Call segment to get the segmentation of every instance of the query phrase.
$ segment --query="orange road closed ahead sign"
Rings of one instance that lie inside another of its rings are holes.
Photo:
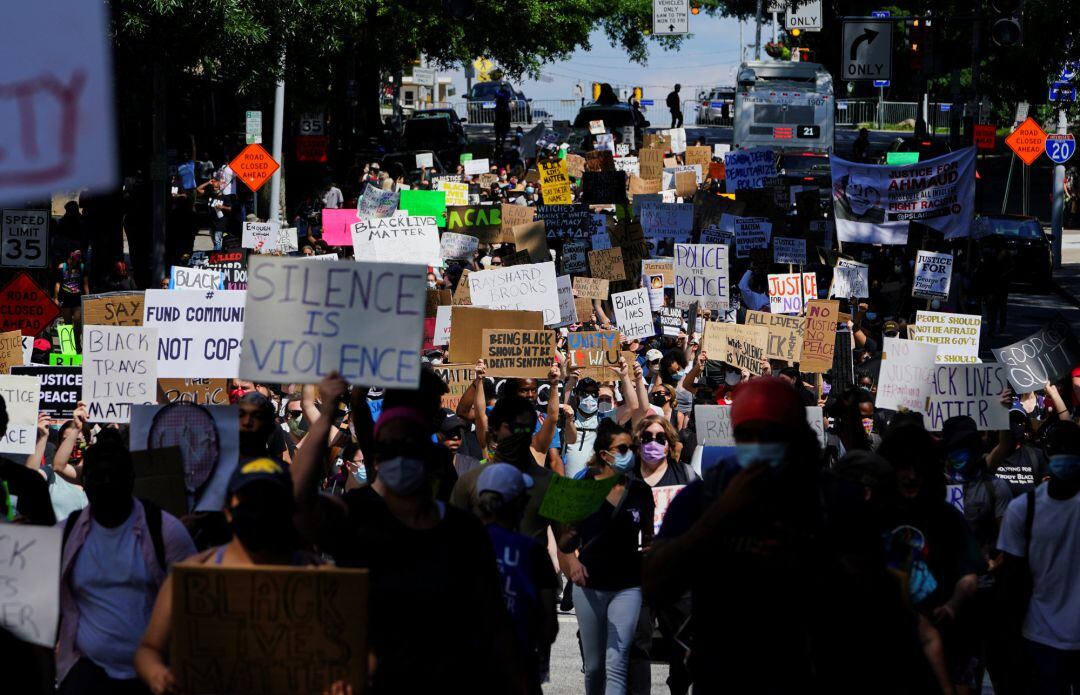
[[[1047,135],[1033,118],[1028,117],[1015,131],[1005,138],[1006,143],[1026,165],[1032,165],[1044,152]]]
[[[229,165],[236,175],[253,191],[258,191],[280,166],[260,144],[248,144]]]

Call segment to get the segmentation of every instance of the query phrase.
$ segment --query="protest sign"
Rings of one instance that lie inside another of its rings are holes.
[[[354,248],[354,256],[357,260],[390,263],[422,264],[430,266],[441,266],[439,231],[434,217],[410,215],[359,220],[351,226],[352,244]]]
[[[56,366],[81,366],[83,361],[81,354],[67,355],[56,353],[49,353],[49,365]]]
[[[434,216],[438,227],[447,227],[447,194],[442,191],[432,191],[411,189],[400,191],[399,210],[406,211],[412,216]],[[348,236],[343,245],[351,244],[351,236]],[[342,245],[327,241],[333,245]],[[352,219],[350,224],[358,220]],[[350,230],[346,229],[346,236]]]
[[[1055,381],[1070,373],[1071,369],[1080,363],[1080,347],[1068,323],[1059,315],[1049,322],[1044,328],[1022,340],[1001,348],[992,348],[997,361],[1006,365],[1009,382],[1017,393],[1027,393],[1042,388],[1045,383]]]
[[[724,158],[727,192],[735,192],[748,189],[759,189],[764,187],[766,178],[776,176],[776,158],[773,150],[764,148],[752,148],[726,152]]]
[[[640,175],[641,179],[648,181],[656,181],[658,186],[662,176],[664,155],[664,151],[660,149],[643,149],[638,152]]]
[[[652,487],[654,506],[653,524],[654,528],[654,536],[659,533],[663,520],[672,501],[675,497],[686,485],[666,485],[660,486]]]
[[[227,405],[229,401],[227,378],[162,378],[158,380],[159,396],[158,401],[162,404],[177,402],[183,402],[204,405]]]
[[[193,253],[188,263],[192,267],[220,272],[223,280],[222,289],[229,290],[245,289],[247,284],[247,260],[249,252],[246,248],[229,251],[211,251],[207,252],[197,251]],[[352,241],[346,241],[343,245],[348,245]]]
[[[523,225],[532,222],[536,219],[536,212],[537,208],[525,205],[516,205],[505,203],[501,206],[500,212],[501,222],[501,233],[500,240],[509,243],[513,243],[513,228],[519,225]],[[546,228],[550,227],[550,223],[546,223]],[[550,228],[547,231],[550,237]]]
[[[366,683],[367,658],[368,571],[325,566],[301,568],[274,566],[225,567],[183,562],[173,567],[172,633],[170,663],[181,690],[209,695],[242,692],[282,695],[324,693],[336,681],[359,684]],[[318,668],[313,668],[312,655],[318,655]]]
[[[806,406],[806,413],[807,421],[811,428],[817,434],[819,444],[823,450],[827,448],[828,444],[828,434],[825,426],[823,410],[822,406]]]
[[[676,195],[684,199],[687,199],[693,196],[697,189],[697,183],[695,179],[695,175],[691,172],[676,172],[675,177],[674,188]]]
[[[564,327],[578,322],[578,321],[571,280],[570,275],[560,275],[556,277],[557,285],[557,291],[559,302],[560,319],[556,327]]]
[[[978,363],[982,316],[978,315],[957,314],[917,310],[915,326],[908,326],[909,338],[917,342],[937,345],[937,360],[938,364]]]
[[[778,263],[785,263],[797,265],[802,265],[806,263],[806,240],[801,238],[791,238],[778,236],[772,238],[773,248],[773,262]]]
[[[451,319],[451,333],[455,338],[451,341],[449,358],[450,362],[472,364],[482,357],[482,333],[484,329],[503,329],[542,330],[544,326],[544,313],[539,311],[521,311],[488,309],[479,307],[455,305],[452,310]]]
[[[654,336],[655,332],[648,292],[644,287],[634,290],[613,294],[612,299],[615,322],[625,339],[638,339]]]
[[[88,407],[89,422],[126,423],[130,421],[131,405],[151,404],[156,401],[157,355],[157,328],[145,326],[88,326],[83,327],[83,395]]]
[[[831,388],[838,389],[837,393],[842,393],[846,388],[854,386],[856,382],[854,368],[854,342],[852,332],[842,313],[837,329],[834,346],[834,358],[830,382]]]
[[[694,416],[699,446],[735,446],[732,429],[729,405],[694,405]]]
[[[540,516],[565,524],[581,521],[597,511],[619,478],[615,476],[601,480],[591,479],[574,479],[561,476],[552,476],[538,512]]]
[[[912,289],[912,295],[916,297],[946,299],[949,294],[953,261],[952,255],[948,253],[938,253],[921,250],[917,252],[914,271],[914,279]]]
[[[507,310],[508,309],[542,312],[544,325],[556,325],[560,317],[555,267],[554,262],[523,265],[471,272],[468,277],[470,297],[473,306]]]
[[[686,141],[686,133],[683,127],[669,129],[664,132],[669,136],[670,140],[669,148],[672,153],[677,154],[685,152],[687,148]]]
[[[587,272],[587,255],[589,247],[586,243],[569,240],[564,242],[561,257],[561,270],[564,274],[579,275]]]
[[[683,323],[682,310],[675,307],[659,307],[654,310],[659,319],[662,335],[666,337],[677,337],[682,330]]]
[[[832,367],[835,348],[835,337],[840,303],[836,300],[813,300],[806,302],[806,323],[804,327],[803,342],[801,350],[800,370],[809,373],[825,373]]]
[[[643,283],[646,277],[654,281],[658,278],[660,286],[664,288],[674,288],[675,277],[674,268],[674,258],[642,259],[642,269]]]
[[[767,218],[755,217],[736,217],[734,221],[734,229],[736,241],[737,257],[744,258],[749,257],[749,251],[755,249],[768,249],[771,235],[772,224]]]
[[[446,207],[455,206],[467,206],[469,201],[469,186],[467,183],[455,181],[440,181],[435,190],[441,191],[445,193],[445,203]]]
[[[648,238],[653,240],[666,239],[681,243],[689,242],[694,227],[694,207],[693,203],[667,204],[657,201],[643,201],[639,203],[641,227]]]
[[[399,191],[383,190],[369,182],[365,187],[358,201],[357,210],[357,218],[362,219],[382,218],[392,216],[399,206]],[[426,156],[431,157],[430,153]]]
[[[610,234],[605,230],[599,231],[592,235],[590,242],[592,250],[604,250],[612,248],[612,244]]]
[[[512,228],[516,251],[526,251],[531,262],[536,263],[550,262],[552,257],[548,247],[544,221],[540,220],[519,225]]]
[[[535,208],[535,219],[545,221],[545,229],[549,238],[577,239],[587,240],[591,238],[598,228],[595,217],[589,208],[577,205],[542,205]],[[526,208],[532,212],[534,208]]]
[[[337,209],[326,208],[321,211],[322,225],[322,239],[331,246],[346,246],[351,244],[351,236],[349,227],[359,219],[356,210],[351,208]]]
[[[440,241],[440,254],[443,259],[452,259],[471,260],[478,249],[479,240],[475,237],[447,231],[442,234]]]
[[[239,377],[260,382],[285,383],[314,383],[334,369],[346,379],[360,385],[387,387],[416,388],[419,381],[419,353],[422,341],[426,282],[425,266],[347,261],[306,263],[301,260],[260,257],[251,259],[251,282],[247,296]],[[299,327],[299,336],[281,332],[280,326]]]
[[[8,419],[6,432],[0,432],[0,452],[15,454],[34,454],[37,438],[37,421],[40,396],[39,380],[34,376],[10,375],[0,375],[0,394],[5,402]]]
[[[159,377],[178,378],[214,377],[223,378],[235,378],[238,374],[240,358],[239,352],[244,330],[245,291],[147,290],[145,294],[143,325],[157,327],[157,368]]]
[[[477,237],[482,243],[497,243],[503,240],[501,209],[499,206],[451,206],[446,208],[446,230]]]
[[[623,260],[623,250],[620,246],[608,249],[595,250],[588,252],[589,265],[592,277],[606,279],[611,281],[627,280],[626,270]]]
[[[724,310],[729,308],[730,302],[728,245],[696,244],[676,244],[674,263],[675,307],[688,309],[693,302],[709,309]]]
[[[483,329],[482,334],[482,358],[486,362],[489,376],[545,378],[555,360],[555,332],[548,330],[523,330]]]
[[[838,259],[837,264],[833,271],[833,278],[830,288],[829,296],[848,299],[852,297],[861,298],[869,298],[869,267],[865,264],[845,259]]]
[[[451,322],[452,306],[446,305],[436,306],[434,330],[432,338],[432,344],[436,346],[445,346],[449,345],[451,333]]]
[[[435,318],[438,306],[451,305],[452,297],[449,290],[426,289],[425,310],[425,318]]]
[[[697,145],[695,146],[688,146],[684,154],[684,161],[687,166],[698,166],[701,172],[707,171],[712,159],[712,148],[706,145]]]
[[[276,239],[276,250],[282,253],[291,253],[299,250],[297,228],[293,227],[281,227],[278,231]]]
[[[481,159],[473,159],[464,162],[464,172],[466,176],[474,176],[486,173],[489,173],[490,166],[487,158]]]
[[[640,181],[639,176],[640,172],[639,159],[635,156],[619,156],[614,160],[613,165],[616,171],[620,171],[626,173],[630,187],[630,194],[634,193],[632,182],[636,179]],[[619,145],[617,149],[623,146]]]
[[[940,431],[945,421],[954,416],[968,416],[974,420],[979,430],[999,431],[1010,429],[1009,407],[1001,402],[1000,393],[1009,387],[1005,365],[994,362],[980,364],[970,364],[945,366],[939,365],[932,370],[931,391],[924,413],[924,425],[928,431]]]
[[[573,288],[579,297],[594,299],[607,300],[609,296],[609,281],[601,278],[579,277],[573,278]]]
[[[433,156],[432,152],[415,153],[415,166],[417,169],[432,168],[434,165]]]
[[[175,265],[170,267],[169,289],[183,290],[187,289],[200,290],[223,290],[223,280],[222,273],[214,270],[190,268]]]
[[[878,408],[897,410],[904,408],[912,411],[925,412],[927,399],[932,394],[933,385],[932,381],[935,371],[936,346],[923,344],[898,338],[885,337],[875,404]]]
[[[796,314],[801,313],[807,301],[817,298],[816,273],[802,273],[802,282],[801,287],[798,273],[768,275],[768,291],[770,302],[770,311],[775,314]]]
[[[442,396],[441,407],[454,410],[469,387],[476,378],[476,372],[473,364],[442,364],[432,366],[433,371],[444,381],[450,390]]]
[[[31,377],[36,379],[40,387],[37,410],[47,413],[52,419],[70,418],[82,395],[82,369],[77,366],[53,366],[29,365],[13,367],[10,374]]]
[[[607,171],[612,172],[616,171],[614,161],[613,152],[598,147],[592,151],[584,153],[584,172],[603,172]]]
[[[697,186],[703,180],[702,175],[702,168],[698,165],[677,165],[664,168],[661,180],[663,189],[677,189],[677,177],[681,174],[685,174],[689,173],[694,175],[693,182],[693,190],[688,195],[693,196]],[[682,193],[676,193],[682,197]]]
[[[609,368],[618,366],[620,355],[619,331],[602,331],[600,332],[571,332],[567,334],[566,352],[570,365],[583,367],[579,374],[580,378],[590,377],[601,383],[614,383],[618,378],[618,374]]]
[[[0,375],[8,374],[11,368],[23,365],[24,361],[24,356],[22,342],[22,333],[18,330],[13,330],[4,333],[0,333]],[[70,354],[76,351],[71,349]]]
[[[768,330],[761,326],[727,323],[713,325],[724,325],[725,351],[717,355],[713,354],[713,359],[720,359],[731,366],[746,370],[755,375],[760,375],[762,371],[762,360],[766,357],[765,350],[768,340]]]
[[[55,328],[57,335],[56,341],[59,345],[61,354],[73,354],[77,353],[77,349],[74,334],[74,326],[69,324],[57,324]]]
[[[241,246],[259,251],[266,249],[277,249],[277,235],[280,225],[276,222],[245,222],[243,224]]]
[[[470,273],[469,268],[464,268],[453,294],[451,301],[451,306],[471,305],[471,300],[468,285],[467,278]]]
[[[572,204],[573,196],[570,185],[566,160],[539,160],[538,165],[544,205]]]
[[[9,267],[34,267],[43,268],[47,266],[49,259],[48,238],[50,218],[49,210],[26,210],[4,209],[2,215],[0,225],[0,266]]]
[[[51,526],[5,523],[0,532],[0,577],[3,581],[3,594],[0,600],[0,627],[18,639],[52,650],[56,645],[56,634],[59,621],[60,567],[63,529],[61,525]],[[6,655],[10,668],[30,668],[29,664],[17,664],[11,660],[13,653],[9,651]]]
[[[906,244],[910,221],[917,221],[942,233],[946,240],[968,236],[974,211],[975,173],[975,148],[968,147],[925,161],[902,166],[863,164],[846,161],[834,156],[830,158],[837,237],[840,242],[898,245]]]
[[[585,163],[585,159],[580,155],[568,152],[563,159],[569,176],[580,180],[584,171]]]
[[[587,171],[582,174],[582,189],[581,202],[586,205],[627,204],[626,188],[626,173],[619,171],[601,171],[595,172]]]

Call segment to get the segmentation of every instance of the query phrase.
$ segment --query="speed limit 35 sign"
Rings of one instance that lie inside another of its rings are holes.
[[[48,266],[47,244],[50,213],[44,210],[25,210],[5,209],[0,216],[0,267],[23,267],[42,268]]]

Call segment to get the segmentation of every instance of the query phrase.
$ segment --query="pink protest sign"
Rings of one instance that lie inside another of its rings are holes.
[[[322,212],[323,238],[326,243],[332,246],[352,246],[351,225],[358,221],[357,212],[353,207],[343,209],[324,209]]]

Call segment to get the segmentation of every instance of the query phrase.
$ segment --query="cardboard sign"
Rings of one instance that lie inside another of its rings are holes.
[[[22,366],[24,362],[24,356],[22,342],[22,335],[21,331],[15,330],[0,333],[0,375],[8,374],[12,367]]]
[[[471,301],[474,306],[496,309],[537,311],[542,313],[544,325],[554,325],[559,322],[560,316],[555,267],[553,262],[547,262],[471,272],[468,278]]]
[[[354,248],[354,256],[357,260],[396,263],[421,264],[431,266],[441,266],[440,242],[436,219],[432,216],[416,216],[411,215],[361,220],[351,225],[352,244]]]
[[[612,151],[594,150],[584,154],[584,173],[595,172],[616,171],[615,163]]]
[[[979,351],[982,317],[978,315],[957,314],[917,310],[915,326],[908,326],[909,339],[937,346],[937,362],[941,364],[980,363]]]
[[[607,300],[609,297],[609,281],[603,278],[575,277],[573,280],[573,288],[577,296],[592,299]]]
[[[585,163],[584,157],[571,153],[567,153],[564,159],[562,160],[565,164],[568,175],[576,179],[580,179],[584,171]]]
[[[86,325],[83,329],[83,391],[88,410],[89,422],[125,423],[130,421],[131,405],[156,403],[157,353],[157,328],[144,326],[96,326]]]
[[[1071,369],[1080,362],[1080,347],[1068,323],[1060,316],[1056,316],[1044,328],[1022,340],[1001,348],[993,348],[993,352],[998,361],[1006,365],[1008,378],[1016,393],[1026,393],[1042,388],[1045,383],[1055,381],[1070,373]]]
[[[768,249],[770,240],[772,223],[765,218],[747,217],[735,217],[734,229],[736,241],[737,257],[744,258],[749,257],[749,251],[756,249]]]
[[[33,454],[36,444],[36,432],[40,390],[38,379],[34,376],[0,375],[0,394],[3,398],[7,409],[8,421],[6,432],[0,432],[0,452],[15,454]]]
[[[399,207],[399,191],[383,190],[369,182],[365,186],[362,194],[359,198],[357,208],[357,217],[361,219],[368,219],[390,217]],[[428,157],[432,156],[428,153]]]
[[[875,404],[878,408],[897,410],[904,409],[925,413],[927,400],[933,392],[933,381],[935,370],[936,346],[918,343],[898,338],[885,337]]]
[[[947,298],[949,294],[953,261],[952,255],[947,253],[938,253],[920,250],[917,253],[914,271],[914,280],[912,288],[912,295],[916,297],[929,298]]]
[[[762,371],[762,360],[766,358],[765,350],[768,340],[768,330],[761,326],[724,323],[725,351],[720,359],[731,366],[746,370],[755,375],[760,375]],[[719,357],[714,354],[713,359]]]
[[[764,351],[765,357],[795,363],[800,361],[801,357],[806,318],[801,316],[789,316],[773,313],[747,310],[745,314],[745,321],[747,325],[761,326],[767,329],[768,335]]]
[[[469,184],[457,181],[438,181],[435,190],[445,192],[445,204],[447,207],[452,206],[468,206]]]
[[[833,278],[830,288],[829,296],[848,299],[852,297],[861,298],[869,298],[869,267],[865,264],[845,259],[838,259],[837,264],[833,271]]]
[[[615,281],[623,280],[627,278],[625,266],[623,260],[623,252],[621,247],[590,251],[588,254],[590,271],[593,277]]]
[[[420,372],[418,354],[421,348],[426,291],[426,267],[413,265],[340,261],[308,263],[301,260],[258,257],[251,260],[250,285],[247,296],[240,368],[241,378],[274,383],[314,383],[334,369],[350,382],[368,386],[417,388]],[[295,327],[294,333],[283,332],[281,326]]]
[[[615,322],[626,340],[645,338],[655,335],[655,329],[647,289],[641,288],[614,294],[612,298]]]
[[[643,149],[638,152],[639,161],[640,175],[641,179],[648,181],[656,181],[658,186],[661,178],[664,165],[664,151],[660,149]]]
[[[603,331],[601,332],[571,332],[567,334],[566,354],[570,365],[584,367],[579,374],[580,378],[592,378],[601,383],[614,383],[620,376],[609,368],[618,367],[620,355],[619,331]]]
[[[735,446],[730,415],[731,405],[694,405],[694,415],[698,442],[699,446]]]
[[[698,165],[701,171],[707,171],[713,157],[712,149],[707,146],[687,146],[684,156],[685,164],[689,166]]]
[[[536,219],[536,208],[526,205],[516,205],[505,203],[501,205],[501,230],[502,234],[501,239],[509,243],[512,243],[514,227],[532,222]]]
[[[545,205],[568,205],[573,203],[573,196],[570,186],[567,164],[564,160],[539,160],[538,164],[542,194]]]
[[[462,274],[456,287],[453,294],[451,304],[453,306],[464,306],[471,305],[471,298],[467,278],[470,273],[469,269],[463,269]]]
[[[773,261],[776,263],[785,263],[797,265],[802,265],[806,263],[806,240],[801,238],[778,237],[772,238],[773,248]]]
[[[775,314],[796,314],[801,313],[806,302],[817,298],[816,273],[802,273],[802,284],[800,288],[799,273],[785,274],[768,274],[770,311]]]
[[[330,567],[306,568],[278,567],[232,567],[180,563],[172,568],[173,603],[170,663],[181,690],[210,694],[257,692],[274,695],[325,692],[335,680],[359,685],[366,682],[367,655],[368,571]],[[312,668],[312,655],[318,655],[318,668]]]
[[[235,378],[238,373],[240,357],[239,352],[244,328],[245,291],[147,290],[145,294],[143,325],[157,328],[157,368],[159,377],[176,378],[214,377],[223,378]]]
[[[476,378],[476,372],[473,364],[443,364],[441,365],[432,365],[433,370],[449,387],[450,391],[442,396],[441,407],[446,409],[455,410],[468,388]]]
[[[801,352],[800,367],[801,371],[809,373],[825,373],[832,367],[835,348],[835,336],[840,303],[836,300],[814,300],[806,302],[806,321]]]
[[[243,222],[241,247],[258,250],[271,249],[277,249],[277,237],[280,226],[278,222]]]
[[[537,311],[520,311],[498,310],[476,307],[454,306],[451,315],[451,332],[454,337],[450,345],[449,361],[453,363],[473,364],[482,357],[482,333],[484,329],[542,330],[544,326],[544,313]]]
[[[158,380],[159,395],[158,402],[162,404],[177,402],[184,402],[202,405],[229,405],[227,378],[163,378]]]
[[[82,369],[77,366],[56,366],[28,365],[12,368],[12,375],[34,377],[40,385],[38,411],[47,413],[53,419],[70,418],[81,397],[82,391]]]
[[[663,288],[674,288],[675,281],[674,262],[674,258],[660,258],[658,259],[647,259],[642,261],[642,274],[643,278],[654,278],[659,277]]]
[[[446,306],[451,304],[452,297],[449,290],[428,289],[426,292],[425,309],[425,318],[431,318],[435,317],[439,306]]]
[[[440,241],[440,254],[443,259],[452,259],[471,260],[477,252],[479,241],[476,237],[447,231],[442,234]]]
[[[675,306],[679,308],[689,308],[691,304],[698,303],[707,309],[726,310],[730,305],[730,292],[728,247],[724,245],[698,244],[676,244],[674,264]]]
[[[26,272],[20,272],[0,290],[0,306],[6,310],[0,312],[0,333],[18,329],[26,336],[36,336],[45,330],[60,314],[59,308],[46,292]],[[0,192],[4,188],[0,183]]]
[[[399,210],[407,211],[410,216],[434,216],[438,227],[442,228],[447,226],[446,214],[448,205],[446,192],[440,191],[432,191],[412,189],[400,191]],[[346,243],[352,243],[350,238]],[[332,245],[338,245],[328,240]]]
[[[50,219],[49,210],[24,210],[4,209],[0,218],[0,267],[30,267],[43,268],[48,265],[48,231]]]
[[[19,639],[51,650],[55,647],[57,627],[59,622],[60,565],[63,527],[59,525],[53,527],[6,523],[0,536],[0,575],[4,580],[3,609],[0,613],[0,626]]]
[[[626,204],[627,200],[626,189],[626,173],[619,171],[601,171],[595,172],[585,171],[582,176],[582,190],[581,203],[588,205]]]
[[[527,251],[532,263],[543,263],[551,260],[551,255],[547,243],[547,235],[545,229],[545,223],[541,220],[518,225],[513,228],[514,243],[518,251]]]
[[[932,389],[924,414],[924,425],[928,431],[940,431],[945,421],[954,416],[969,416],[974,420],[979,430],[997,431],[1009,429],[1009,408],[1000,402],[1000,395],[1009,385],[1004,364],[990,362],[985,364],[971,364],[935,367],[932,372],[931,384]]]
[[[483,329],[482,334],[482,356],[488,367],[488,374],[492,376],[545,378],[555,360],[555,332],[548,330],[521,330]]]
[[[561,476],[552,476],[539,510],[540,516],[562,523],[573,523],[583,520],[598,510],[619,477],[615,476],[601,480],[589,479],[578,480]]]
[[[223,290],[223,277],[221,272],[212,270],[191,268],[180,266],[170,266],[169,289],[184,290]],[[87,302],[84,297],[84,307]]]

